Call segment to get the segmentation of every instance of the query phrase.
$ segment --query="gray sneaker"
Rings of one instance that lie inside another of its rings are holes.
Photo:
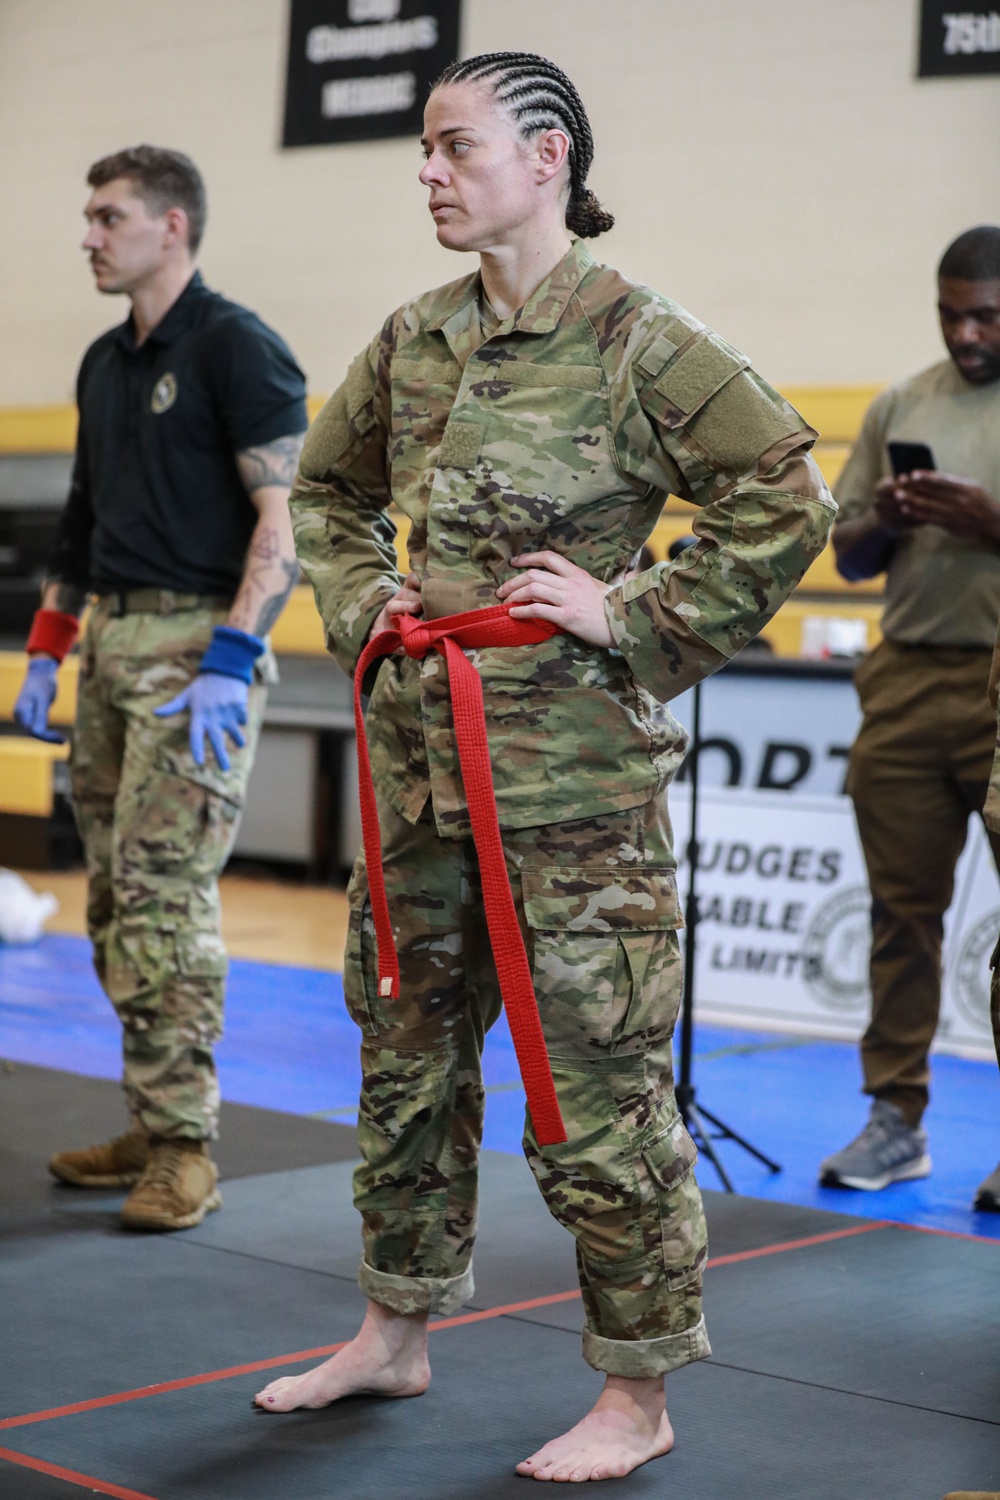
[[[876,1099],[873,1103],[869,1120],[863,1131],[844,1149],[825,1159],[820,1166],[820,1184],[872,1191],[880,1190],[892,1183],[927,1177],[931,1170],[931,1160],[927,1152],[928,1137],[924,1129],[908,1127],[899,1108],[886,1100]]]
[[[1000,1163],[997,1168],[980,1184],[973,1205],[974,1209],[982,1211],[1000,1212]]]

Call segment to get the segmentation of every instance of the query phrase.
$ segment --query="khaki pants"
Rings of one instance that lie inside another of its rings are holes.
[[[217,879],[234,843],[265,703],[265,688],[251,687],[245,749],[231,748],[231,771],[220,771],[208,746],[205,767],[195,765],[188,744],[188,714],[156,719],[152,710],[173,698],[193,677],[216,624],[225,622],[225,611],[200,608],[116,616],[107,600],[93,608],[81,650],[79,701],[71,764],[74,812],[85,850],[88,875],[88,923],[97,974],[123,1026],[124,1084],[129,1111],[150,1136],[212,1138],[217,1132],[219,1098],[212,1047],[221,1035],[227,957],[221,935]]]
[[[956,864],[965,844],[970,814],[981,812],[992,767],[997,724],[986,695],[992,653],[987,649],[908,647],[884,640],[859,667],[856,678],[864,719],[851,753],[848,789],[853,800],[872,895],[871,1020],[861,1044],[865,1092],[898,1105],[911,1125],[918,1124],[929,1099],[929,1053],[939,1016],[943,919],[952,899]],[[991,848],[1000,867],[1000,836],[990,834]]]
[[[574,1235],[586,1318],[584,1357],[597,1369],[625,1376],[656,1376],[710,1353],[701,1312],[701,1282],[707,1251],[701,1199],[692,1171],[696,1153],[674,1103],[671,1042],[680,996],[676,896],[665,804],[560,824],[502,832],[506,857],[568,1141],[541,1149],[526,1121],[524,1150],[549,1210]],[[363,855],[352,874],[344,994],[362,1034],[363,1080],[358,1135],[364,1162],[355,1175],[355,1198],[363,1219],[364,1256],[358,1280],[367,1296],[401,1313],[453,1311],[472,1295],[471,1261],[476,1232],[478,1159],[485,1101],[480,1062],[485,1034],[500,1012],[498,985],[483,914],[479,869],[471,840],[440,838],[428,815],[413,826],[383,806],[380,812],[386,883],[401,969],[401,997],[395,1001],[378,995],[376,951]]]

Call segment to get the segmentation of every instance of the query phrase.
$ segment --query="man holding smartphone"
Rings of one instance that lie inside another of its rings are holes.
[[[987,694],[992,649],[1000,613],[1000,226],[983,226],[966,231],[947,248],[938,267],[938,312],[949,358],[881,393],[873,403],[835,491],[840,513],[832,535],[840,573],[851,582],[886,572],[884,639],[859,667],[856,678],[864,719],[851,753],[848,789],[853,800],[872,893],[871,1019],[861,1044],[865,1092],[874,1099],[868,1124],[853,1142],[820,1164],[821,1183],[870,1190],[928,1175],[932,1167],[921,1119],[929,1099],[929,1054],[939,1014],[943,923],[971,813],[981,814],[991,771],[996,725]],[[976,1206],[1000,1210],[1000,1168],[980,1186]],[[1000,834],[987,830],[995,858],[1000,867]]]

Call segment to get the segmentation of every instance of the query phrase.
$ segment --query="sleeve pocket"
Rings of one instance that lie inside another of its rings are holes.
[[[695,337],[682,351],[670,353],[659,369],[652,368],[658,357],[674,347],[666,338],[656,340],[637,365],[654,376],[643,397],[643,404],[665,426],[681,426],[703,407],[720,389],[749,366],[749,361],[714,334],[705,333]]]

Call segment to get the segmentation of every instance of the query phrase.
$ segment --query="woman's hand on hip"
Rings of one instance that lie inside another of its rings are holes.
[[[422,612],[422,603],[420,594],[421,579],[411,571],[406,577],[400,590],[388,600],[372,626],[369,639],[384,630],[396,628],[396,617],[403,614],[418,615]]]
[[[610,648],[615,643],[604,610],[604,600],[612,585],[603,583],[558,553],[544,551],[519,555],[511,559],[512,566],[526,570],[517,577],[507,580],[497,591],[498,597],[509,606],[512,618],[547,620],[593,645]]]

